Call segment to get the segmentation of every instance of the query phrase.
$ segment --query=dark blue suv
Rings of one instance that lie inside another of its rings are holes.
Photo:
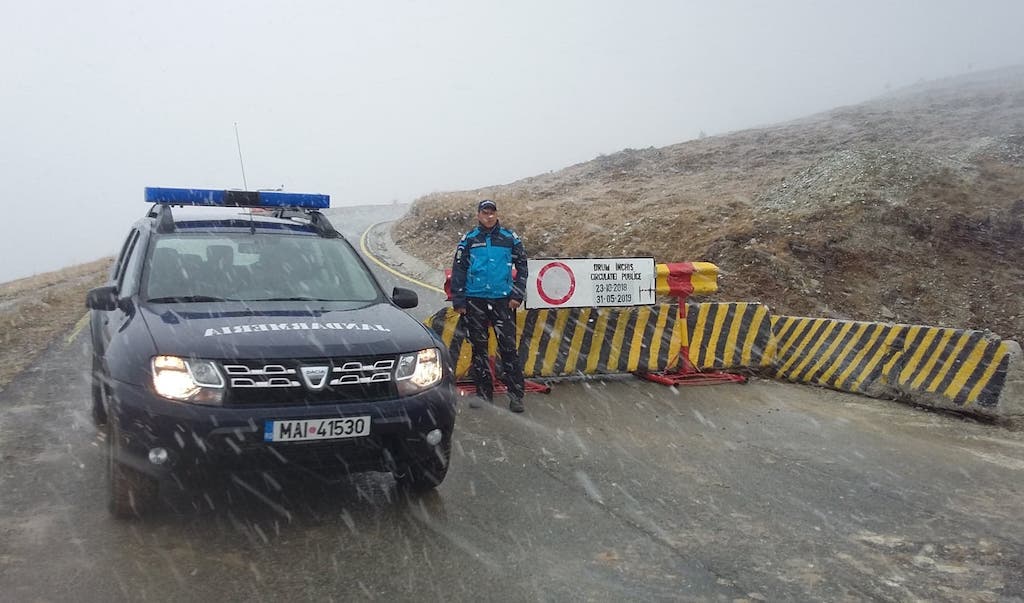
[[[309,469],[339,479],[355,471],[392,471],[399,484],[418,491],[436,487],[447,475],[456,410],[452,368],[447,350],[426,327],[401,309],[417,305],[416,292],[396,287],[388,297],[357,253],[317,209],[328,206],[327,196],[284,193],[147,188],[145,199],[155,205],[129,232],[106,286],[90,291],[94,420],[108,429],[110,509],[115,516],[141,515],[152,504],[164,477],[273,467]]]

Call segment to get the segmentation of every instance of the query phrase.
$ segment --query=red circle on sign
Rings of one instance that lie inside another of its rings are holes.
[[[561,262],[551,262],[543,267],[538,274],[536,282],[539,295],[546,303],[553,305],[561,305],[571,298],[575,289],[575,276],[571,269],[565,264]],[[542,280],[545,274],[552,268],[560,268],[566,272],[569,278],[569,290],[562,298],[555,298],[548,295],[544,290],[542,286]]]

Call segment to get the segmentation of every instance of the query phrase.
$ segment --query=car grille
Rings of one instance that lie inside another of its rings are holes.
[[[395,356],[370,356],[363,357],[294,359],[282,360],[230,360],[221,362],[228,385],[225,406],[265,406],[331,404],[385,400],[397,397],[394,379]]]

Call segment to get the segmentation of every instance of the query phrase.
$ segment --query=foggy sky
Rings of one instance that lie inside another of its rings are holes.
[[[3,216],[0,220],[0,282],[114,254],[130,224],[145,213],[144,186],[243,187],[233,124],[237,121],[249,189],[283,186],[292,191],[329,193],[334,206],[406,202],[426,193],[506,183],[631,147],[665,146],[696,137],[782,121],[875,97],[890,87],[1024,62],[1020,33],[1024,1],[718,2],[573,1],[359,2],[71,2],[8,2],[0,25],[0,170]]]

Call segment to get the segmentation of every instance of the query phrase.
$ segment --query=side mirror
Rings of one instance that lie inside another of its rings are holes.
[[[399,287],[395,287],[392,294],[392,301],[399,307],[404,309],[415,308],[418,304],[418,296],[416,292],[410,289]]]
[[[118,299],[117,288],[114,286],[106,286],[93,289],[88,292],[86,299],[86,306],[90,309],[104,311],[112,311],[118,307]]]

